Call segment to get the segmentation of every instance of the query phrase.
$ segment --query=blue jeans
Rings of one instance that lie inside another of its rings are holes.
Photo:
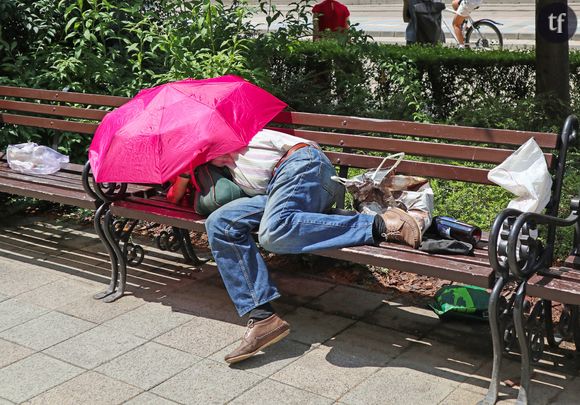
[[[278,298],[280,294],[271,279],[268,270],[251,233],[258,228],[258,241],[263,248],[274,253],[287,254],[309,253],[318,250],[374,243],[372,232],[373,216],[361,214],[351,216],[324,214],[334,203],[336,195],[342,186],[330,178],[335,174],[335,169],[323,152],[313,147],[305,147],[295,152],[279,166],[269,184],[267,194],[237,199],[216,210],[207,218],[206,227],[210,247],[227,290],[240,316],[263,304]]]

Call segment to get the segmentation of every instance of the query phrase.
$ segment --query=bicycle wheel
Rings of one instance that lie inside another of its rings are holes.
[[[502,35],[496,25],[490,22],[484,21],[477,21],[466,31],[465,41],[472,49],[485,50],[499,50],[503,48],[503,40]]]

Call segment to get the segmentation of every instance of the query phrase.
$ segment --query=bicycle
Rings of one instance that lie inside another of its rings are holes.
[[[479,50],[501,50],[503,47],[503,37],[498,27],[501,23],[495,21],[490,19],[482,19],[474,21],[471,16],[465,18],[462,27],[466,47]],[[444,19],[442,19],[443,23],[455,41],[459,44],[459,41],[456,36],[454,31]],[[445,10],[455,15],[459,14],[456,11],[450,8],[445,8]]]

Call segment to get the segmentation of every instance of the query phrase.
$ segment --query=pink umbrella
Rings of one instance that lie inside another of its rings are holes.
[[[284,108],[286,104],[264,90],[237,76],[230,75],[211,79],[199,80],[190,79],[169,83],[141,91],[130,101],[106,115],[96,131],[89,150],[89,159],[96,182],[164,183],[179,174],[222,155],[233,152],[247,146],[253,136]]]

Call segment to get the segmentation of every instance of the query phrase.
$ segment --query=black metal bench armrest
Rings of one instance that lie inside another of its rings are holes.
[[[545,246],[537,239],[529,235],[529,230],[536,229],[538,225],[543,225],[555,227],[565,227],[578,224],[578,198],[572,199],[572,205],[576,206],[567,218],[562,218],[554,216],[528,212],[518,216],[510,228],[507,244],[507,261],[510,273],[518,279],[526,279],[543,268],[547,268],[552,265],[554,249],[554,245],[549,243]]]
[[[523,213],[519,210],[510,208],[506,208],[494,220],[489,237],[488,250],[488,254],[490,265],[494,271],[497,277],[501,277],[507,279],[509,276],[509,267],[507,261],[507,248],[509,232],[516,218]]]
[[[82,175],[82,184],[85,192],[93,198],[101,201],[110,203],[110,202],[124,198],[127,194],[126,193],[128,185],[127,183],[96,183],[91,173],[91,169],[90,162],[87,161],[84,167]]]

